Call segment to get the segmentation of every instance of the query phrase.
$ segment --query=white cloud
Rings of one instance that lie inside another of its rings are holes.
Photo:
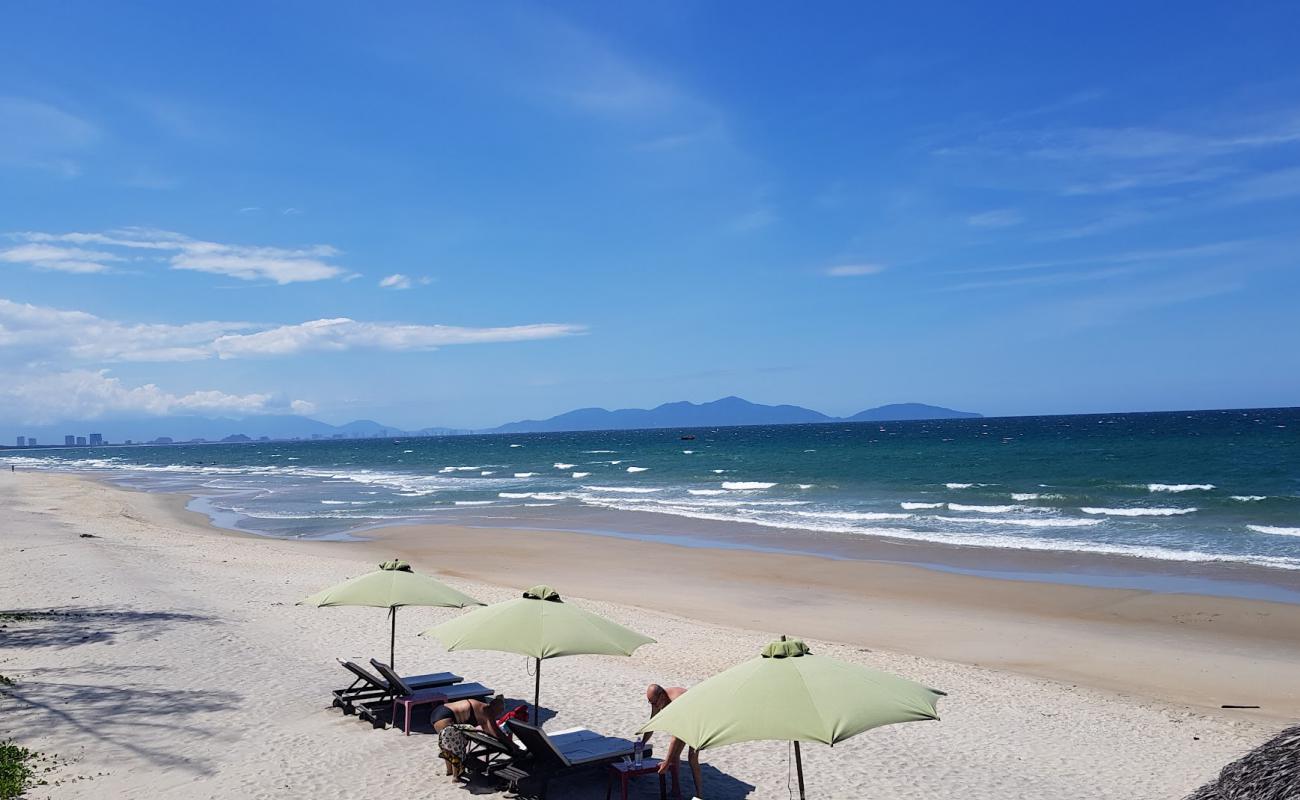
[[[882,273],[886,268],[884,265],[865,263],[832,266],[823,270],[823,274],[832,277],[851,277],[872,275]]]
[[[1024,220],[1022,215],[1014,209],[997,209],[970,215],[966,220],[968,225],[979,228],[1001,228],[1010,227],[1021,224]]]
[[[39,232],[23,232],[11,234],[12,238],[28,243],[0,252],[0,260],[27,264],[41,268],[83,272],[100,272],[108,270],[112,262],[123,261],[131,251],[151,251],[166,259],[171,268],[225,275],[245,280],[268,280],[282,285],[292,283],[324,280],[344,276],[347,271],[327,260],[341,254],[336,248],[326,245],[292,248],[227,244],[194,239],[179,233],[141,228],[129,228],[101,233],[77,233],[55,234]],[[91,245],[109,250],[80,250],[68,247]],[[65,255],[60,257],[55,248],[63,248]],[[32,250],[37,244],[46,248]]]
[[[273,394],[258,393],[239,395],[213,390],[201,390],[183,394],[168,392],[153,384],[129,386],[110,376],[106,370],[74,370],[57,373],[33,373],[0,388],[0,402],[8,414],[24,422],[38,424],[67,419],[94,419],[104,417],[143,414],[157,416],[176,414],[229,414],[244,415],[270,413],[308,414],[314,412],[314,405],[304,400],[288,400]]]
[[[415,284],[423,285],[427,285],[431,283],[432,279],[426,276],[418,276],[414,277],[399,273],[395,273],[382,279],[378,283],[379,287],[396,290],[407,290],[413,288]]]
[[[109,269],[108,263],[124,259],[107,252],[55,245],[30,243],[0,250],[0,261],[9,263],[26,264],[40,269],[76,273],[87,273],[102,272]]]
[[[339,352],[357,349],[371,349],[389,351],[421,351],[449,345],[520,341],[554,338],[582,333],[583,326],[550,323],[490,328],[471,328],[450,326],[360,322],[347,318],[313,320],[295,325],[287,325],[251,334],[233,334],[220,337],[213,342],[213,349],[221,359],[257,356],[290,355],[309,352]]]
[[[167,362],[286,355],[308,352],[338,352],[362,349],[392,351],[430,350],[447,345],[536,340],[583,333],[583,326],[551,323],[481,328],[357,321],[346,318],[315,320],[290,325],[270,326],[245,322],[205,321],[181,324],[133,324],[104,319],[88,313],[18,303],[0,298],[0,353],[9,353],[28,363],[69,359],[85,362]]]

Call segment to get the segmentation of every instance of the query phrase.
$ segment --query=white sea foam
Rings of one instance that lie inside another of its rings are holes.
[[[454,501],[454,505],[459,506],[476,506],[491,505],[495,504],[495,501],[489,500],[483,501]]]
[[[804,490],[810,489],[815,486],[812,484],[797,484],[797,488]]]
[[[1188,514],[1196,512],[1198,508],[1102,508],[1084,507],[1080,509],[1085,513],[1099,515],[1136,517],[1151,516],[1175,516]]]
[[[556,505],[556,503],[525,503],[524,506],[527,507],[550,507]]]
[[[1065,518],[1011,518],[989,517],[950,517],[937,515],[926,518],[958,523],[1005,525],[1011,525],[1025,527],[1050,528],[1061,527],[1087,527],[1102,524],[1105,520],[1099,519]]]
[[[1058,552],[1085,552],[1186,562],[1224,562],[1247,563],[1300,571],[1300,558],[1238,554],[1217,554],[1155,546],[1136,545],[1056,539],[1039,539],[1018,535],[997,535],[984,532],[963,534],[951,530],[939,531],[918,530],[901,526],[889,528],[869,528],[828,521],[792,520],[787,516],[780,519],[750,517],[739,521],[764,527],[798,529],[970,546]],[[736,517],[726,513],[682,506],[664,505],[624,505],[627,499],[610,499],[592,503],[609,508],[651,512],[704,520],[736,522]],[[990,519],[977,519],[982,523],[988,523]]]
[[[503,492],[498,492],[498,496],[502,498],[513,499],[521,499],[533,497],[533,493],[525,492],[522,493],[518,492]]]
[[[571,477],[575,479],[585,478],[592,474],[589,472],[573,472]]]
[[[412,453],[415,451],[411,450],[404,450],[403,453],[406,454]]]
[[[586,454],[611,454],[619,451],[614,450],[586,450],[588,451],[581,451]]]
[[[721,484],[723,489],[732,490],[764,490],[774,487],[777,483],[769,482],[724,482]]]
[[[916,515],[905,513],[883,512],[846,512],[824,511],[792,511],[787,513],[812,519],[856,521],[872,521],[902,519],[910,519]]]
[[[625,470],[630,473],[637,473],[646,471],[650,468],[639,467],[635,466],[630,466]]]
[[[970,505],[954,503],[947,503],[948,509],[953,511],[995,514],[1002,514],[1020,511],[1030,511],[1039,510],[1033,507],[1029,507],[1014,505]]]
[[[327,505],[346,505],[348,501],[328,500],[321,500],[320,503]]]
[[[595,486],[583,486],[582,488],[589,491],[622,493],[639,494],[660,492],[662,488],[642,487],[617,487]]]
[[[1235,501],[1244,502],[1255,502],[1267,499],[1267,496],[1251,495],[1234,495],[1230,498]]]
[[[484,470],[480,472],[480,475],[486,477],[495,474],[495,471],[489,470]]]
[[[1288,527],[1257,525],[1247,525],[1246,527],[1254,532],[1275,535],[1293,536],[1300,537],[1300,527]]]
[[[1011,496],[1013,500],[1020,501],[1030,501],[1040,499],[1040,493],[1012,493]]]
[[[685,454],[692,454],[696,451],[692,450],[683,450],[682,453]]]
[[[899,505],[906,510],[915,510],[941,508],[946,504],[939,502],[932,503],[922,502],[903,502]]]
[[[512,448],[519,448],[524,446],[521,444],[510,444],[509,447]]]
[[[572,464],[557,462],[552,465],[555,469],[564,470],[569,470],[573,469],[577,465]]]
[[[687,489],[688,493],[692,495],[703,496],[709,496],[724,495],[728,493],[726,489]]]
[[[1191,491],[1209,491],[1217,488],[1212,484],[1168,484],[1152,483],[1147,485],[1147,489],[1153,493],[1179,493]]]
[[[726,472],[726,470],[720,469],[713,469],[712,472],[716,474],[722,474]]]
[[[513,474],[515,478],[524,478],[535,477],[540,473],[532,472],[518,472]]]

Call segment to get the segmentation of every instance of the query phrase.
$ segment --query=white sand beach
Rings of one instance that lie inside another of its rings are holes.
[[[1096,681],[1042,677],[1035,663],[1045,640],[1031,624],[996,626],[996,668],[942,660],[922,646],[905,653],[892,633],[877,643],[823,641],[812,631],[779,630],[792,616],[767,624],[758,608],[748,620],[722,624],[718,613],[687,619],[673,602],[644,589],[644,599],[595,600],[604,594],[584,584],[569,596],[563,578],[578,567],[559,554],[494,562],[494,542],[528,533],[482,532],[479,547],[456,546],[437,559],[437,542],[405,552],[401,533],[377,543],[326,543],[277,540],[218,531],[174,496],[129,492],[69,475],[0,473],[0,610],[26,615],[0,621],[0,673],[17,682],[0,693],[0,735],[58,757],[60,764],[30,796],[42,798],[117,797],[228,798],[466,797],[467,790],[444,779],[434,736],[378,729],[330,708],[329,690],[348,683],[334,658],[384,656],[388,647],[385,613],[377,609],[296,607],[304,595],[372,568],[380,552],[409,557],[414,565],[489,603],[515,596],[519,588],[545,579],[578,603],[656,638],[630,658],[574,657],[546,661],[541,694],[549,730],[580,726],[629,737],[646,718],[645,684],[690,685],[755,654],[777,633],[801,634],[817,652],[903,675],[947,692],[939,720],[876,729],[832,748],[805,746],[809,796],[840,798],[1179,798],[1216,773],[1220,767],[1283,728],[1295,702],[1294,685],[1285,685],[1287,659],[1297,655],[1296,608],[1222,601],[1225,613],[1254,617],[1258,624],[1231,641],[1211,628],[1185,628],[1183,638],[1094,613],[1090,647],[1149,655],[1127,688],[1114,667]],[[451,670],[520,700],[532,696],[525,658],[492,652],[448,652],[415,633],[459,611],[410,607],[400,612],[396,664],[403,673]],[[790,778],[787,745],[757,742],[706,751],[704,798],[787,798]],[[1240,681],[1243,696],[1290,698],[1260,711],[1219,711],[1207,688]],[[813,616],[828,602],[816,586],[789,585],[780,601]],[[552,797],[603,798],[605,777],[556,784]],[[897,614],[913,614],[928,637],[942,637],[946,620],[919,607],[893,605]],[[589,566],[607,583],[619,583],[619,565],[602,558]],[[690,602],[727,590],[722,575],[715,586],[694,585]],[[636,798],[658,797],[656,783],[645,777],[633,782]],[[1189,598],[1195,614],[1213,614],[1214,599]],[[622,567],[630,577],[654,568],[634,559]],[[1213,677],[1185,685],[1181,674]],[[946,624],[960,640],[961,619]],[[491,573],[494,583],[463,577]],[[1022,583],[1021,596],[1040,589]]]

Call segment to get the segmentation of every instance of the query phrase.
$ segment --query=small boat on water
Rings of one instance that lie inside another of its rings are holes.
[[[697,438],[693,435],[684,435],[679,438],[684,441],[689,441],[694,440]]]

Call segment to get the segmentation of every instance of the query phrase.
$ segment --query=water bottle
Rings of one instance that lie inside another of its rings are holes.
[[[633,765],[635,769],[640,769],[643,765],[644,742],[642,738],[638,737],[634,743],[634,763]]]

